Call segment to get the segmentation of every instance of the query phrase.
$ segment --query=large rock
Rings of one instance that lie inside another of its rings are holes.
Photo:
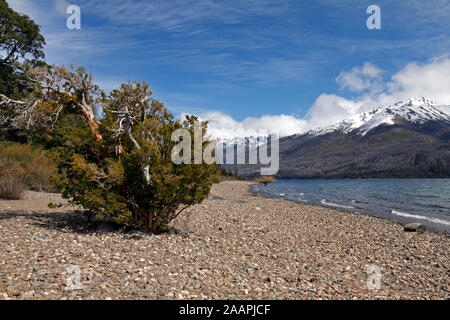
[[[423,232],[427,229],[426,228],[423,224],[417,223],[409,223],[404,226],[404,231],[409,232]]]

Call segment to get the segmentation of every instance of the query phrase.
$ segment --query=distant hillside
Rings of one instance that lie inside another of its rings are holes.
[[[289,136],[280,139],[280,169],[277,177],[282,178],[380,178],[395,177],[399,178],[424,177],[450,177],[450,106],[438,105],[423,98],[414,98],[389,106],[376,108],[334,125],[309,131],[305,134]],[[240,175],[254,176],[259,174],[259,166],[238,165],[237,170]],[[234,166],[226,165],[227,169],[234,170]]]

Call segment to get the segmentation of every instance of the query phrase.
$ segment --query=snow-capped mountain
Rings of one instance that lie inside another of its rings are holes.
[[[227,145],[233,145],[240,146],[244,145],[247,147],[252,148],[257,147],[261,145],[266,144],[268,140],[268,136],[260,136],[258,137],[252,136],[248,137],[243,138],[239,137],[232,139],[223,139],[216,141],[222,143],[223,143]]]
[[[344,120],[336,124],[327,127],[310,130],[308,134],[314,136],[321,135],[337,131],[345,133],[355,132],[363,136],[373,129],[381,125],[393,125],[402,121],[406,121],[415,124],[422,124],[428,121],[441,121],[450,123],[450,105],[441,105],[421,97],[418,98],[411,98],[397,103],[393,105],[375,108],[367,112],[358,114],[349,119]]]
[[[279,138],[279,151],[280,169],[277,175],[280,178],[397,178],[413,177],[417,178],[432,177],[450,178],[450,105],[439,105],[424,98],[412,98],[395,104],[377,108],[360,114],[331,126],[310,131],[304,134],[300,134]],[[238,165],[237,167],[228,165],[227,169],[237,170],[240,175],[249,176],[255,176],[259,174],[259,166]]]

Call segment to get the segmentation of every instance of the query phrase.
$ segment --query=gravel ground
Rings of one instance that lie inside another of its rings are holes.
[[[286,200],[262,198],[249,193],[249,182],[224,182],[213,187],[212,196],[202,204],[193,207],[173,224],[179,232],[160,235],[147,235],[139,233],[97,232],[76,209],[68,206],[57,209],[48,209],[47,203],[61,201],[59,195],[29,192],[22,201],[0,201],[0,299],[449,299],[449,236],[428,231],[421,233],[405,233],[401,224],[368,216],[352,214],[331,209],[294,203]],[[378,267],[380,271],[380,277],[369,272]]]

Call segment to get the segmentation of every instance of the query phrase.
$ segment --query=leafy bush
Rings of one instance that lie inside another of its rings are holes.
[[[34,148],[30,145],[26,144],[24,145],[16,143],[0,143],[0,177],[2,194],[0,194],[0,197],[8,199],[14,198],[18,198],[24,189],[43,190],[48,190],[53,189],[49,183],[49,177],[56,172],[56,167],[43,150],[39,148]]]

